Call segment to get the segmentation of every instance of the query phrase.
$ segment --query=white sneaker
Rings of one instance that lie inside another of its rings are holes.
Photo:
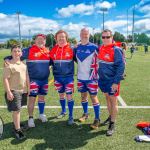
[[[43,123],[48,121],[47,120],[47,119],[45,114],[40,114],[39,117],[39,121],[40,119]]]
[[[35,127],[34,119],[33,118],[29,118],[28,123],[28,127],[31,128]]]

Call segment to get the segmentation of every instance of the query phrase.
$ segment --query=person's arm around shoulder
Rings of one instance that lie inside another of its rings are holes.
[[[28,69],[26,72],[26,79],[27,91],[29,97],[30,91],[30,81],[28,73]]]

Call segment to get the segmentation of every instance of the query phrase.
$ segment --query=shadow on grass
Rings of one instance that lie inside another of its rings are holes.
[[[53,118],[49,118],[47,123],[42,123],[38,120],[35,120],[36,127],[28,130],[25,134],[26,134],[27,139],[40,139],[46,141],[43,143],[41,143],[33,145],[34,143],[30,144],[32,145],[31,149],[34,150],[43,150],[47,148],[50,148],[55,150],[62,149],[73,149],[77,148],[82,147],[87,144],[90,139],[94,138],[99,135],[102,135],[106,133],[106,130],[102,130],[100,129],[96,131],[92,131],[89,126],[89,124],[77,124],[77,123],[71,126],[68,126],[66,120],[60,120]],[[12,137],[12,132],[11,134],[12,128],[12,123],[9,123],[5,125],[5,129],[4,133],[3,138],[2,140],[7,139]],[[15,139],[13,139],[10,144],[17,145],[26,141],[19,141]],[[28,122],[24,122],[22,123],[26,123]]]

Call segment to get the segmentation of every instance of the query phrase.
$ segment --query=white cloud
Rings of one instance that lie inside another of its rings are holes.
[[[136,5],[135,6],[135,10],[140,12],[144,14],[143,18],[149,18],[150,16],[150,0],[142,0]],[[130,8],[133,9],[133,8],[134,7]]]
[[[111,3],[107,1],[102,1],[104,2],[97,2],[95,5],[95,7],[102,9],[109,9],[116,6],[116,2],[113,2]]]
[[[149,22],[150,24],[150,19],[143,19],[141,20],[140,20],[136,22],[135,23],[135,32],[140,32],[138,33],[150,31],[150,27]]]
[[[29,34],[29,30],[31,30],[32,35],[39,33],[48,33],[50,29],[51,29],[55,30],[59,28],[59,24],[56,21],[48,19],[41,18],[31,17],[24,15],[20,15],[21,29],[21,35],[24,36],[28,36]],[[17,36],[18,34],[18,24],[17,15],[15,14],[11,15],[7,15],[2,13],[0,13],[0,29],[0,34],[4,34],[10,36],[15,35],[13,36]]]
[[[62,29],[63,29],[68,32],[69,36],[72,37],[76,37],[78,41],[80,38],[80,33],[81,29],[85,27],[89,29],[90,34],[93,34],[93,28],[89,26],[90,25],[83,23],[85,22],[78,23],[80,24],[75,24],[71,22],[69,23],[68,24],[63,26]],[[100,32],[98,28],[94,28],[94,33],[99,32]]]
[[[127,25],[127,21],[125,20],[109,20],[111,21],[106,21],[105,24],[105,28],[111,29],[113,31],[117,30],[119,28],[123,27]]]
[[[54,35],[59,29],[63,29],[68,33],[70,37],[75,37],[79,39],[80,30],[85,26],[88,26],[88,24],[81,22],[77,24],[75,24],[71,22],[67,24],[61,24],[54,20],[46,19],[38,17],[31,17],[24,15],[20,15],[21,29],[21,33],[22,37],[28,37],[29,35],[29,30],[31,30],[31,34],[32,36],[38,33],[42,33],[46,34],[50,33],[50,29],[52,29]],[[7,15],[2,13],[0,13],[0,23],[1,21],[0,28],[0,41],[4,41],[4,39],[6,40],[10,38],[17,38],[18,36],[18,24],[17,15],[15,14],[11,15]],[[91,27],[90,29],[92,29]]]
[[[97,2],[93,5],[94,4],[85,5],[87,4],[82,3],[75,5],[70,5],[64,8],[58,9],[57,7],[56,11],[57,10],[59,15],[62,17],[68,17],[72,16],[76,14],[81,15],[91,15],[96,12],[99,13],[100,9],[104,9],[104,8],[108,10],[111,8],[116,6],[116,3],[114,2],[111,3],[107,1],[103,1],[105,2]]]
[[[141,8],[140,7],[140,11],[146,13],[150,11],[150,5],[146,5]]]
[[[63,17],[69,17],[73,15],[74,14],[79,14],[83,15],[81,14],[88,15],[92,14],[94,9],[93,5],[86,5],[82,3],[81,4],[75,5],[69,5],[68,7],[59,9],[58,12],[59,15]]]

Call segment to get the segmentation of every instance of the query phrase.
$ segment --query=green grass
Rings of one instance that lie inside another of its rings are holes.
[[[13,138],[12,132],[12,126],[10,114],[4,108],[1,112],[1,116],[3,116],[5,124],[5,131],[3,137],[1,141],[1,149],[8,149],[15,150],[16,148],[19,150],[29,150],[27,149],[38,150],[52,149],[54,150],[71,149],[90,150],[94,149],[96,150],[100,149],[105,150],[111,149],[110,150],[139,150],[143,149],[145,150],[149,150],[149,143],[136,143],[134,140],[134,136],[143,134],[140,130],[136,129],[135,124],[142,120],[149,120],[149,110],[147,109],[142,110],[136,109],[120,109],[120,110],[116,127],[116,133],[111,137],[106,137],[105,135],[107,128],[106,126],[100,128],[96,131],[91,131],[89,127],[89,123],[93,122],[93,112],[91,108],[90,111],[91,116],[87,122],[83,124],[78,124],[71,127],[66,125],[66,118],[58,120],[53,118],[58,114],[59,110],[57,109],[46,109],[46,113],[50,120],[46,123],[42,123],[36,120],[36,128],[26,131],[27,140],[20,142]],[[22,111],[22,119],[26,124],[27,116],[27,112],[24,108]],[[81,109],[75,109],[75,119],[77,119],[82,113]],[[107,118],[107,112],[103,108],[102,113],[102,119]],[[37,108],[35,113],[37,117]]]
[[[90,118],[86,123],[82,124],[78,123],[72,127],[68,127],[66,124],[67,116],[63,119],[57,120],[53,118],[60,112],[60,109],[46,109],[46,114],[48,117],[49,121],[43,124],[36,119],[36,128],[30,130],[26,132],[27,140],[22,142],[18,142],[12,135],[12,124],[11,113],[8,113],[7,109],[0,109],[0,115],[3,119],[5,124],[5,129],[3,137],[0,141],[0,149],[8,150],[10,149],[27,150],[31,149],[34,150],[40,150],[51,149],[55,150],[68,149],[73,149],[90,150],[94,149],[96,150],[100,149],[105,150],[111,149],[109,150],[139,150],[143,149],[145,150],[149,150],[149,143],[137,143],[133,140],[136,135],[140,135],[144,134],[139,130],[134,125],[140,121],[149,121],[150,113],[150,109],[119,109],[119,113],[116,128],[116,132],[113,137],[106,137],[105,134],[108,127],[101,127],[96,131],[90,131],[89,124],[93,122],[93,109],[89,110],[90,114]],[[129,106],[150,106],[150,93],[149,95],[150,87],[150,53],[146,54],[142,51],[136,51],[132,59],[130,59],[130,53],[131,52],[127,51],[127,59],[126,72],[127,76],[125,80],[121,83],[121,96]],[[53,83],[49,86],[49,93],[46,97],[46,105],[54,106],[55,105],[59,105],[58,95],[54,88]],[[4,93],[2,82],[2,68],[0,71],[0,105],[5,105],[3,93]],[[3,65],[3,57],[9,54],[9,50],[0,50],[0,62],[1,68]],[[80,105],[80,95],[77,91],[76,86],[75,87],[75,91],[74,95],[75,105]],[[27,114],[27,110],[23,108],[21,120],[25,123],[27,123],[28,116]],[[98,97],[102,106],[106,105],[104,97],[99,90]],[[75,119],[79,118],[82,114],[82,109],[75,109],[74,112]],[[107,115],[107,109],[102,109],[101,114],[101,118],[102,120],[106,119]],[[35,108],[35,118],[39,117],[38,116],[38,112]],[[76,75],[75,77],[75,85],[76,85]],[[52,74],[49,78],[52,79]]]

